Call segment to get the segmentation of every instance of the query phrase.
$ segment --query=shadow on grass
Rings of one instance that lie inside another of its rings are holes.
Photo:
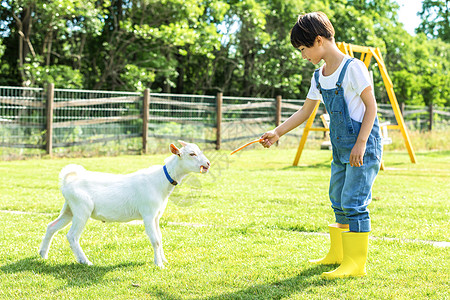
[[[99,283],[103,280],[103,278],[108,272],[124,268],[143,265],[145,263],[135,263],[137,262],[124,263],[108,266],[89,266],[75,263],[51,265],[42,259],[37,257],[29,257],[16,262],[4,265],[0,267],[0,270],[4,273],[8,274],[24,272],[32,272],[36,274],[49,275],[53,276],[56,279],[61,279],[67,281],[67,287],[74,287],[72,286],[83,287]]]
[[[270,282],[263,284],[255,285],[238,291],[215,296],[207,296],[202,299],[209,300],[249,299],[277,299],[288,298],[293,294],[306,289],[309,289],[313,286],[325,286],[331,284],[335,284],[334,282],[322,279],[318,276],[323,272],[335,269],[338,265],[321,266],[317,265],[308,268],[302,271],[297,275],[293,277],[274,282]],[[147,292],[151,295],[161,299],[172,300],[178,300],[183,298],[183,297],[165,293],[165,292],[159,289]]]
[[[325,271],[332,269],[332,266],[314,266],[304,270],[297,275],[280,281],[257,285],[238,291],[231,293],[223,294],[218,296],[205,298],[206,299],[220,300],[225,299],[277,299],[288,298],[293,294],[304,289],[308,289],[312,286],[324,286],[333,282],[324,280],[319,277],[313,278]]]

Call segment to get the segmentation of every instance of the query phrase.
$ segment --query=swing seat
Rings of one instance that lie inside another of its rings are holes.
[[[391,139],[388,135],[388,127],[390,124],[390,122],[384,122],[379,124],[381,136],[382,136],[381,142],[382,146],[389,144],[392,144],[392,137]],[[384,162],[383,159],[381,159],[380,170],[385,170]]]
[[[325,131],[325,139],[322,143],[321,146],[321,150],[332,150],[332,146],[331,142],[329,138],[329,129],[330,119],[329,114],[323,114],[319,116],[322,121],[323,125],[328,131]]]
[[[382,145],[391,144],[392,144],[392,137],[391,139],[388,135],[388,127],[390,124],[390,122],[384,122],[379,124],[380,129],[382,138],[381,143],[382,141]]]

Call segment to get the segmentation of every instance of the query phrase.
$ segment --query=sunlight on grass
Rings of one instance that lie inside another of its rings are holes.
[[[450,262],[450,248],[433,246],[425,241],[450,242],[449,228],[450,152],[417,152],[418,164],[410,164],[407,152],[386,152],[384,158],[387,170],[380,172],[373,189],[373,200],[369,207],[373,223],[368,258],[368,277],[324,282],[319,275],[334,266],[310,266],[307,261],[325,254],[328,248],[327,224],[334,221],[327,194],[330,169],[330,151],[304,150],[299,167],[292,167],[295,149],[261,149],[256,147],[231,156],[225,151],[205,151],[213,164],[208,175],[193,175],[176,189],[161,221],[165,251],[169,262],[166,269],[160,270],[153,265],[153,251],[142,224],[105,223],[89,220],[80,242],[94,266],[88,267],[77,264],[65,237],[68,227],[56,234],[47,260],[43,260],[36,254],[47,224],[56,217],[64,201],[58,189],[58,173],[63,166],[70,163],[78,163],[91,170],[118,173],[128,173],[153,164],[162,164],[166,155],[55,159],[0,162],[0,298],[44,298],[119,299],[142,298],[179,299],[384,299],[388,298],[403,299],[446,299],[448,286]]]

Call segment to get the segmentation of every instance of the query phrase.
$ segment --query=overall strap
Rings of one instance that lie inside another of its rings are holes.
[[[319,73],[320,69],[316,69],[314,73],[314,76],[316,84],[317,89],[321,92],[321,89],[319,81]]]
[[[337,82],[336,85],[339,89],[341,87],[342,83],[343,80],[348,66],[354,59],[355,58],[350,58],[349,60],[348,58],[344,65],[341,71]]]

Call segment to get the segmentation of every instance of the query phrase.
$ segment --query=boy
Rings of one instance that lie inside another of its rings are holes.
[[[366,275],[365,265],[367,257],[368,237],[371,227],[369,213],[367,206],[371,200],[371,188],[379,170],[382,151],[380,130],[378,125],[376,100],[373,95],[368,70],[362,62],[345,55],[337,48],[334,39],[334,28],[325,14],[321,12],[314,12],[300,16],[291,31],[291,44],[302,52],[302,57],[315,65],[323,59],[326,63],[314,72],[306,100],[302,108],[275,129],[262,135],[261,144],[267,148],[277,141],[280,137],[301,124],[309,118],[318,101],[323,101],[330,116],[330,138],[332,143],[333,157],[329,190],[329,195],[337,223],[329,225],[331,245],[329,252],[323,259],[309,261],[316,264],[341,264],[336,270],[322,273],[322,277],[328,279],[347,277],[357,277]]]

